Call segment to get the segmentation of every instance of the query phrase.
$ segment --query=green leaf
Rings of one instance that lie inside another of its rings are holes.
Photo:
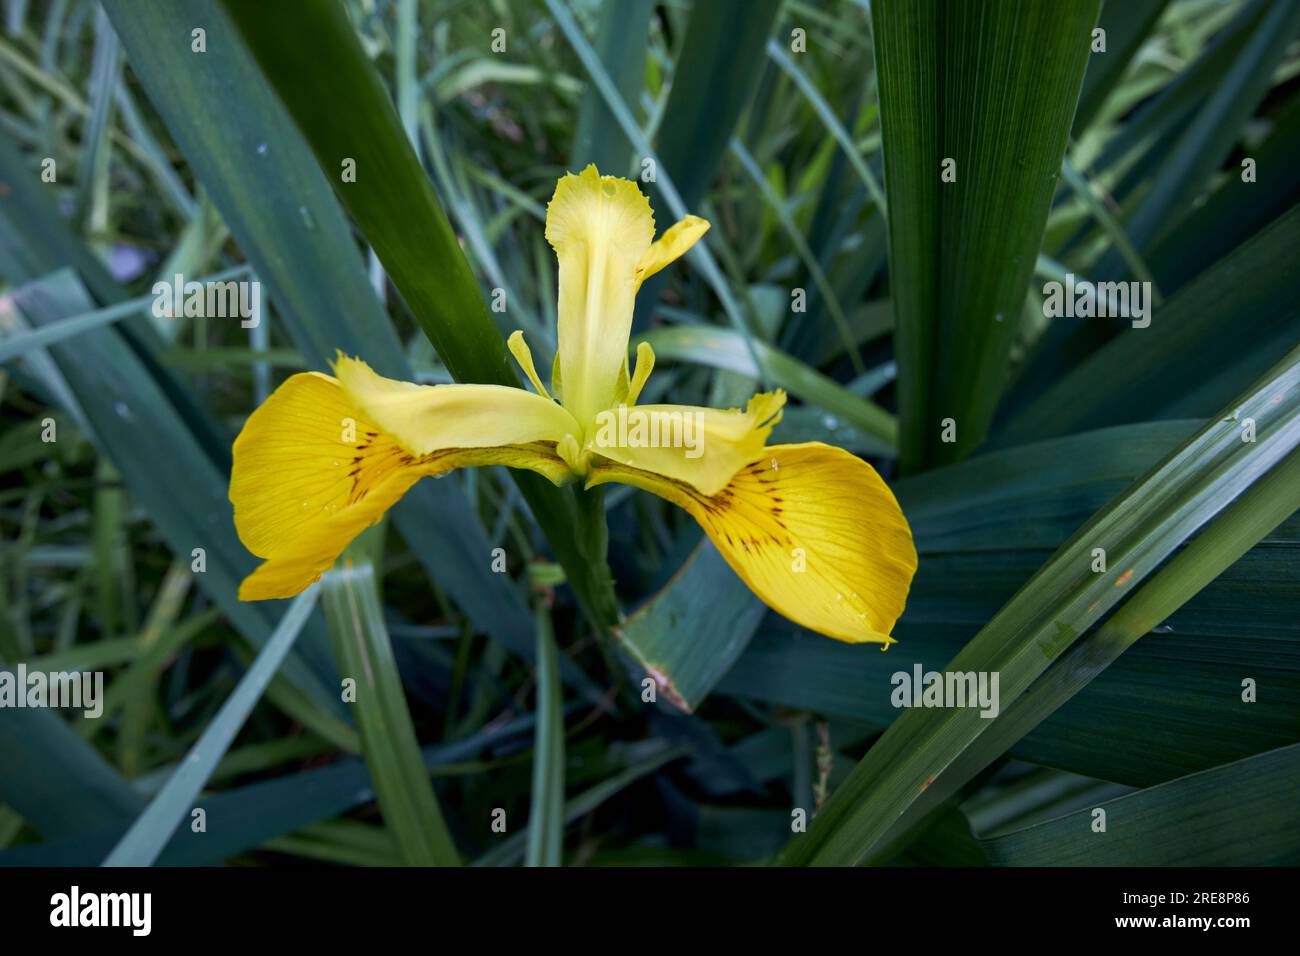
[[[1209,414],[1283,357],[1300,337],[1300,299],[1292,263],[1300,240],[1300,208],[1294,208],[1183,289],[1153,314],[1149,328],[1128,328],[1076,366],[1008,422],[996,436],[999,444],[1018,442],[1133,421]]]
[[[666,747],[657,739],[647,748],[648,752],[640,754],[638,759],[621,772],[593,786],[565,804],[563,818],[564,825],[573,824],[628,787],[688,752],[688,748],[681,746]],[[472,863],[477,867],[510,865],[525,855],[529,831],[525,830],[510,836]]]
[[[949,671],[999,672],[1001,706],[1007,709],[1058,656],[1180,545],[1300,444],[1300,352],[1299,348],[1240,399],[1082,528],[948,665]],[[909,709],[896,720],[830,800],[806,835],[796,838],[782,857],[786,863],[844,864],[859,861],[936,778],[992,724],[973,708],[947,710]],[[1097,546],[1105,549],[1107,570],[1098,574],[1090,570]],[[1256,425],[1255,441],[1243,441],[1245,419]]]
[[[1231,504],[1224,514],[1165,565],[1112,615],[1097,631],[1085,637],[1060,658],[1013,703],[992,721],[992,727],[967,748],[905,813],[896,830],[936,807],[1086,686],[1144,636],[1166,620],[1300,508],[1300,452],[1293,452]],[[1255,699],[1246,704],[1241,681],[1226,681],[1227,701],[1219,700],[1230,710],[1249,710],[1252,722],[1260,718]],[[1281,682],[1269,680],[1268,685],[1275,699],[1285,692]],[[1250,680],[1257,683],[1260,677],[1252,672]],[[1247,663],[1237,654],[1238,666]]]
[[[1094,832],[1095,809],[1087,809],[999,836],[983,837],[980,842],[994,864],[1016,866],[1292,866],[1300,862],[1300,802],[1294,798],[1300,786],[1300,744],[1294,744],[1098,804],[1106,815],[1106,832]]]
[[[656,142],[659,164],[672,178],[683,204],[689,209],[698,208],[717,170],[744,108],[753,95],[758,75],[766,63],[764,49],[781,5],[779,0],[713,0],[692,4]]]
[[[619,632],[620,646],[630,654],[641,671],[653,678],[665,699],[686,712],[693,711],[746,648],[766,609],[708,541],[703,539],[669,582],[626,621]]]
[[[155,862],[176,829],[194,807],[202,789],[296,641],[316,603],[317,593],[313,587],[294,599],[256,660],[168,781],[103,862],[103,866],[149,866]]]
[[[176,831],[158,861],[159,865],[216,866],[233,856],[256,848],[267,841],[341,814],[375,798],[365,763],[357,759],[346,759],[329,765],[252,783],[230,790],[211,793],[202,799],[210,820],[221,820],[221,826],[196,834],[185,826]],[[107,829],[84,830],[68,837],[0,852],[0,866],[94,866],[122,836],[124,824]],[[533,718],[528,716],[489,726],[465,739],[421,749],[425,766],[431,770],[449,766],[498,745],[512,745],[533,728]]]
[[[1104,0],[1097,26],[1105,32],[1105,52],[1092,52],[1089,58],[1073,126],[1075,136],[1086,130],[1108,97],[1114,90],[1138,51],[1145,42],[1170,0]]]
[[[594,46],[624,101],[635,102],[642,86],[650,29],[650,21],[654,6],[653,0],[627,0],[618,4],[605,4],[600,7],[596,39]],[[590,86],[581,99],[570,167],[578,171],[591,162],[607,174],[624,176],[631,167],[633,148],[597,90]]]
[[[549,611],[540,605],[537,611],[537,719],[534,744],[532,786],[528,823],[526,866],[561,866],[564,840],[565,754],[563,693],[558,674],[558,655]]]
[[[48,709],[6,708],[0,715],[0,753],[4,753],[4,773],[0,775],[0,802],[13,808],[51,841],[107,826],[124,827],[144,807],[144,802],[120,774],[54,712]]]
[[[1125,223],[1125,231],[1134,243],[1141,249],[1166,226],[1171,215],[1190,204],[1199,189],[1233,151],[1245,125],[1272,84],[1274,71],[1300,25],[1300,2],[1296,0],[1269,0],[1255,3],[1258,11],[1249,41],[1226,73],[1220,77],[1212,94],[1163,155],[1162,163],[1152,176],[1152,182]],[[1094,270],[1099,277],[1110,278],[1121,273],[1122,257],[1115,249]]]
[[[872,7],[889,209],[891,287],[899,374],[900,466],[905,473],[962,458],[979,444],[987,430],[1003,384],[1010,347],[1039,248],[1084,71],[1100,0],[1048,6],[1032,2],[977,4],[946,0],[878,0]],[[942,441],[944,419],[955,420],[956,441]],[[944,161],[955,160],[955,182],[941,181]]]
[[[324,575],[320,588],[340,675],[355,682],[355,710],[365,759],[384,820],[392,830],[403,859],[409,865],[459,865],[459,858],[420,756],[419,748],[380,604],[373,565],[364,559],[365,536],[351,546],[337,566]]]

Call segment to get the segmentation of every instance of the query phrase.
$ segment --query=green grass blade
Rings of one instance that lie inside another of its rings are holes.
[[[1100,1],[1049,6],[1033,3],[974,4],[944,0],[879,0],[872,7],[890,221],[891,280],[899,374],[900,465],[905,473],[960,459],[981,443],[1003,386],[1009,350],[1038,252],[1087,59],[1089,37]],[[944,160],[955,160],[955,182],[940,181]],[[955,422],[955,441],[944,441],[944,420]]]
[[[628,787],[689,752],[686,746],[664,746],[657,741],[650,753],[642,754],[638,760],[616,775],[593,786],[565,804],[563,821],[566,826],[576,822]],[[496,847],[473,862],[475,867],[508,866],[525,856],[528,833],[526,829],[509,837]]]
[[[834,138],[882,216],[887,216],[887,203],[877,178],[862,158],[856,145],[833,110],[812,82],[795,63],[783,47],[774,39],[767,43],[767,54],[791,79],[813,107],[818,117]]]
[[[422,761],[381,607],[373,568],[369,562],[355,563],[347,556],[360,553],[354,543],[338,566],[325,574],[321,586],[324,607],[341,676],[355,681],[357,723],[361,732],[362,751],[371,774],[380,808],[408,865],[459,865],[459,858]]]
[[[194,807],[202,789],[296,641],[316,603],[317,591],[313,588],[295,598],[256,660],[169,780],[104,861],[103,866],[150,866],[155,862],[176,829]]]
[[[565,754],[563,694],[558,672],[558,655],[550,612],[540,606],[536,612],[538,641],[537,658],[537,721],[535,733],[526,861],[527,866],[561,866],[564,838]]]

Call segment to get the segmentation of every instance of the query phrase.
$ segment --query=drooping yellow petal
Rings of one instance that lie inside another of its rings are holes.
[[[356,535],[381,518],[420,477],[471,465],[498,464],[538,471],[560,484],[572,474],[547,443],[495,448],[447,449],[420,456],[404,448],[363,414],[331,376],[308,372],[289,378],[251,415],[235,442],[230,494],[238,537],[251,552],[267,560],[239,587],[242,601],[289,597],[305,589],[323,573]]]
[[[634,182],[601,175],[590,165],[581,174],[562,177],[548,206],[545,234],[559,262],[558,353],[565,405],[584,423],[612,403],[620,372],[626,360],[637,282],[636,269],[653,242],[654,222],[648,201]]]
[[[720,492],[740,469],[762,454],[768,435],[780,417],[786,398],[784,391],[754,395],[744,412],[678,405],[621,406],[603,412],[595,418],[597,427],[588,437],[587,449],[598,455],[627,466],[689,484],[705,496]]]
[[[891,491],[871,466],[842,449],[816,442],[768,447],[763,457],[745,466],[720,493],[707,497],[686,483],[609,462],[593,462],[587,486],[616,481],[642,488],[682,507],[696,519],[737,574],[772,609],[803,626],[848,643],[894,643],[891,632],[903,609],[917,561],[910,529]]]
[[[685,254],[710,228],[710,222],[696,216],[688,215],[665,231],[661,237],[655,241],[638,263],[636,271],[636,284],[638,289],[644,280],[655,274]]]
[[[351,402],[370,420],[412,454],[422,455],[442,449],[488,447],[559,441],[567,434],[581,434],[581,428],[563,407],[543,396],[517,388],[496,385],[462,384],[422,385],[380,377],[361,360],[340,356],[334,365],[339,383]]]

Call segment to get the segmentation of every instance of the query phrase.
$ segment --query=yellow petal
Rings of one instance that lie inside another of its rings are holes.
[[[646,342],[641,342],[637,346],[635,371],[630,381],[626,401],[627,405],[636,405],[640,395],[654,367],[655,357],[652,346]]]
[[[710,228],[709,222],[697,216],[689,215],[672,226],[656,241],[652,245],[638,263],[636,271],[636,282],[638,289],[644,280],[655,274],[685,254]]]
[[[510,351],[538,394],[549,400],[552,397],[538,376],[532,354],[522,331],[517,330],[508,337],[507,346]]]
[[[408,452],[421,456],[441,449],[486,447],[560,441],[566,434],[580,434],[579,426],[565,409],[548,398],[514,387],[472,384],[422,385],[380,377],[362,361],[340,355],[334,366],[340,386],[365,417],[394,438]]]
[[[583,422],[611,404],[626,357],[637,285],[636,268],[652,244],[654,225],[649,202],[633,181],[600,175],[594,166],[589,166],[580,174],[561,177],[547,211],[545,236],[554,249],[559,263],[558,352],[565,404]]]
[[[608,462],[593,463],[588,486],[616,480],[647,490],[686,509],[699,523],[734,570],[769,607],[802,626],[846,642],[894,643],[890,633],[902,612],[917,562],[910,529],[891,491],[871,466],[842,449],[814,442],[770,447],[762,458],[744,467],[720,493],[705,497],[690,485]]]
[[[333,377],[307,372],[287,379],[249,418],[234,445],[230,495],[238,537],[252,553],[268,560],[242,583],[239,594],[244,601],[294,596],[319,578],[355,536],[380,518],[421,477],[471,465],[494,464],[535,469],[560,484],[571,473],[551,447],[541,443],[499,448],[444,450],[421,456],[410,453],[364,415],[348,398]]]
[[[721,491],[741,468],[763,454],[768,435],[780,417],[786,397],[783,391],[754,395],[745,411],[674,405],[621,406],[601,413],[596,419],[596,428],[589,436],[587,448],[598,455],[627,466],[689,484],[706,496]]]

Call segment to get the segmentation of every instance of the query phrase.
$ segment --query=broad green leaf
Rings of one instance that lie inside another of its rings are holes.
[[[994,864],[1008,866],[1143,866],[1151,867],[1210,866],[1292,866],[1300,862],[1300,802],[1294,798],[1300,786],[1300,744],[1295,744],[1101,803],[1097,809],[1105,811],[1106,832],[1094,832],[1095,809],[1088,809],[1002,835],[983,837],[980,842]]]
[[[753,94],[757,77],[765,64],[764,49],[781,5],[779,0],[716,0],[692,4],[656,142],[659,164],[671,177],[687,209],[698,208],[716,172],[742,113]]]
[[[652,678],[665,699],[686,712],[694,710],[747,646],[766,609],[726,563],[710,541],[702,541],[668,583],[629,618],[619,630],[620,646],[632,657],[640,671]]]
[[[992,721],[992,727],[967,748],[905,813],[894,829],[906,826],[910,818],[917,818],[946,799],[1087,685],[1145,635],[1152,634],[1154,630],[1300,508],[1300,452],[1293,452],[1230,505],[1226,512],[1164,566],[1112,615],[1096,632],[1089,634],[1056,661],[1023,695]],[[1248,678],[1224,682],[1218,690],[1220,707],[1251,711],[1252,721],[1261,715],[1255,710],[1256,696],[1247,703],[1245,686],[1255,687],[1260,678],[1253,674]],[[1267,681],[1275,699],[1286,692],[1279,682]],[[1238,668],[1246,664],[1238,654]],[[1153,752],[1168,751],[1167,744]]]
[[[1243,396],[1078,531],[948,665],[949,671],[999,672],[1001,707],[1009,707],[1049,665],[1180,545],[1300,444],[1300,352],[1298,348]],[[787,863],[845,864],[860,861],[929,785],[992,724],[973,708],[947,710],[909,709],[895,721],[829,801],[808,831],[789,845],[782,858]],[[1094,548],[1105,548],[1107,570],[1098,574],[1091,569]],[[1245,421],[1256,428],[1252,441],[1243,440]]]
[[[1030,2],[975,4],[952,0],[879,0],[871,5],[879,79],[890,236],[891,297],[895,318],[895,348],[899,367],[900,465],[905,474],[964,457],[983,440],[999,396],[1028,281],[1033,271],[1083,75],[1100,0],[1047,5]],[[945,420],[955,425],[955,440],[945,440]]]
[[[1260,233],[1283,214],[1300,203],[1300,167],[1288,159],[1300,152],[1300,96],[1293,96],[1288,106],[1273,118],[1273,131],[1262,143],[1251,149],[1250,157],[1268,177],[1268,189],[1258,189],[1259,181],[1245,181],[1241,175],[1228,175],[1204,203],[1195,205],[1186,215],[1171,225],[1151,245],[1146,259],[1164,291],[1174,291],[1193,281],[1221,260]]]
[[[1286,354],[1300,337],[1300,298],[1292,265],[1300,239],[1300,208],[1294,208],[1176,294],[1152,315],[1149,328],[1128,328],[1066,374],[1005,425],[996,437],[998,443],[1022,442],[1125,422],[1209,414]]]
[[[0,775],[0,801],[14,809],[49,841],[109,826],[123,827],[141,811],[145,803],[128,782],[67,724],[59,714],[49,709],[7,708],[0,715],[0,751],[4,756],[4,773]],[[83,857],[83,864],[98,861]]]

